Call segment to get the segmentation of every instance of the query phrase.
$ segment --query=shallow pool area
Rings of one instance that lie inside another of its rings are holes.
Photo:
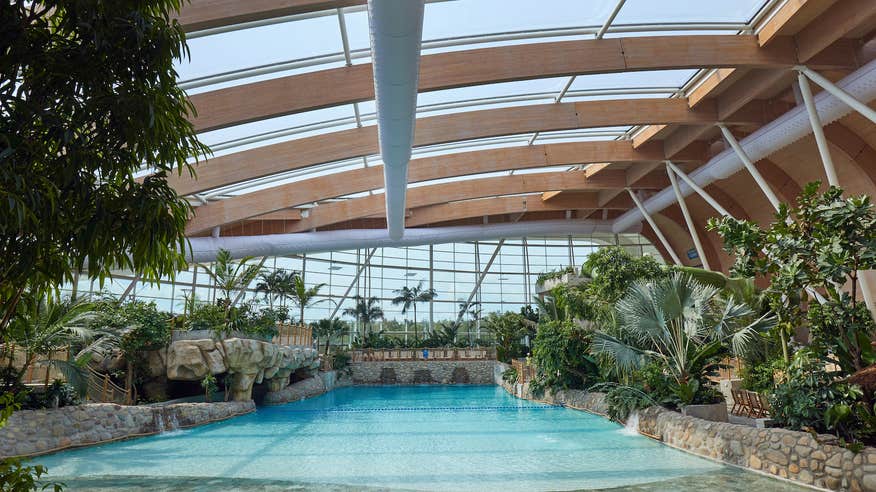
[[[588,413],[516,399],[497,386],[384,386],[341,388],[313,399],[274,407],[264,407],[252,414],[197,428],[58,453],[33,460],[48,467],[50,479],[65,482],[70,490],[349,490],[386,489],[403,490],[591,490],[624,488],[630,490],[681,490],[764,491],[805,490],[797,486],[721,465],[665,446],[642,436],[628,434],[617,424]]]

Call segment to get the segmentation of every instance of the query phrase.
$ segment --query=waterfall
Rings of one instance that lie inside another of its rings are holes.
[[[622,434],[629,435],[639,435],[638,428],[639,420],[639,416],[637,411],[633,411],[627,418],[624,428],[621,431]]]
[[[172,410],[164,408],[158,408],[154,413],[154,424],[156,432],[161,433],[179,431],[179,424],[177,416]]]

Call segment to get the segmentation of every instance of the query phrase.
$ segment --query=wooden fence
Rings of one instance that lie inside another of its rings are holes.
[[[475,347],[471,348],[440,348],[396,349],[357,349],[350,352],[353,362],[382,361],[411,361],[424,360],[447,361],[494,360],[496,356],[495,349],[491,347]]]
[[[311,347],[313,342],[312,330],[309,326],[303,325],[284,325],[278,325],[278,333],[272,340],[274,344],[289,346],[304,346]]]
[[[89,367],[87,369],[87,390],[86,394],[89,401],[104,403],[115,403],[123,405],[129,405],[133,403],[133,396],[130,389],[125,389],[112,382],[109,375],[100,373]]]
[[[536,372],[535,366],[528,362],[527,359],[513,359],[511,362],[512,367],[517,371],[517,382],[520,384],[528,383],[534,379]]]
[[[37,356],[35,360],[29,365],[22,377],[21,382],[25,384],[47,384],[57,379],[65,380],[63,374],[55,367],[47,363],[50,360],[67,360],[68,356],[66,349],[54,353],[47,357],[43,356]],[[19,369],[25,364],[25,351],[13,346],[12,350],[13,354],[12,367]],[[0,365],[5,366],[9,364],[8,354],[9,350],[4,346],[0,344]]]

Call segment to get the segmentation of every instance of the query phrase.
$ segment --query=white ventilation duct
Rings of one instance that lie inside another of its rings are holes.
[[[532,236],[545,236],[578,234],[611,233],[611,222],[587,220],[552,220],[482,225],[409,229],[402,240],[391,239],[386,229],[352,230],[339,230],[304,233],[251,236],[203,237],[190,238],[191,254],[189,261],[198,262],[212,262],[220,249],[229,250],[236,259],[247,256],[258,257],[345,250],[361,248],[414,246],[418,245]]]
[[[404,232],[405,208],[408,164],[411,156],[414,134],[424,7],[424,0],[368,0],[377,120],[380,150],[384,166],[387,225],[390,238],[400,239]]]
[[[812,129],[805,106],[800,105],[740,141],[740,145],[754,163],[812,133]],[[743,163],[732,148],[729,148],[689,175],[701,188],[717,180],[727,178],[743,168]],[[857,99],[865,102],[876,99],[876,59],[843,79],[837,85]],[[828,124],[853,112],[850,107],[825,90],[814,98],[817,111],[824,125]],[[646,201],[643,207],[650,213],[656,213],[677,202],[672,188],[666,188]],[[638,209],[632,209],[615,220],[613,228],[614,233],[620,233],[640,225],[643,216]],[[690,195],[693,191],[686,183],[681,182],[682,195]]]

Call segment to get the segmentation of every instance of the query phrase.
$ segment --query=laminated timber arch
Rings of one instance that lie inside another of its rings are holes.
[[[672,98],[649,98],[588,101],[524,106],[463,112],[417,119],[414,146],[422,146],[500,136],[538,132],[603,127],[654,124],[713,124],[719,121],[715,105],[702,104],[692,110],[684,99]],[[186,175],[167,176],[168,183],[181,195],[187,195],[282,172],[324,163],[378,154],[377,129],[374,125],[293,140],[212,158],[198,166],[196,178]],[[764,124],[770,116],[756,101],[730,119],[722,120],[728,124]]]
[[[574,171],[494,177],[423,186],[408,189],[407,197],[408,209],[443,203],[478,198],[541,192],[556,190],[585,191],[597,191],[603,189],[616,189],[626,187],[626,173],[605,172],[588,178],[583,171]],[[367,197],[329,203],[310,209],[308,217],[302,219],[294,229],[296,233],[384,213],[385,201],[381,194]],[[636,188],[658,189],[669,183],[665,176],[650,176],[636,183]],[[578,198],[580,209],[597,209],[598,193],[581,193]],[[623,209],[629,208],[629,204],[624,202]]]
[[[420,65],[419,93],[468,86],[542,78],[635,71],[712,68],[790,68],[799,63],[792,38],[781,38],[762,48],[755,35],[680,35],[676,36],[651,36],[535,43],[441,53],[422,56]],[[373,72],[371,64],[358,64],[350,66],[276,78],[197,94],[189,97],[198,112],[192,122],[200,132],[312,110],[374,99]],[[823,52],[806,63],[816,69],[853,68],[856,62],[852,44],[841,44]]]
[[[664,158],[660,146],[655,143],[633,148],[631,141],[591,141],[502,148],[466,152],[414,159],[409,166],[409,183],[506,170],[518,170],[530,168],[612,162],[625,163],[656,162]],[[335,174],[303,180],[228,198],[197,207],[187,228],[190,233],[206,230],[226,224],[309,203],[380,188],[383,182],[382,167],[372,167],[344,172],[341,176]],[[677,160],[699,162],[705,159],[705,150],[692,147]],[[599,174],[620,172],[615,170],[603,170]]]
[[[186,32],[191,32],[228,26],[241,23],[265,20],[273,18],[367,4],[365,0],[191,0],[187,3],[184,3],[177,19]]]

